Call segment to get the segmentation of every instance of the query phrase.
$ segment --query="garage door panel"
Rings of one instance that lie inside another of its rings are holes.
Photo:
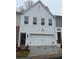
[[[29,44],[30,45],[51,45],[54,40],[54,37],[51,35],[30,35]]]

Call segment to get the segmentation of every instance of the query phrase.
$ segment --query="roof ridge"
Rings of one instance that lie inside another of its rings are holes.
[[[30,7],[23,11],[23,13],[24,13],[32,8],[39,3],[45,8],[50,15],[54,17],[52,13],[51,13],[49,9],[47,9],[45,5],[39,0],[40,1],[38,1]]]
[[[25,10],[23,12],[27,11],[37,4],[41,2],[42,1],[37,1],[37,2],[33,4],[33,5],[29,7]]]

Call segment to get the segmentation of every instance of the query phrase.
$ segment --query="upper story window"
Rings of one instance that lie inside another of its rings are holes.
[[[41,25],[45,25],[45,18],[41,18]]]
[[[49,26],[52,26],[52,19],[49,19]]]
[[[24,16],[24,24],[28,24],[28,21],[29,17],[28,16]]]
[[[35,17],[33,17],[33,24],[37,24],[37,18]]]

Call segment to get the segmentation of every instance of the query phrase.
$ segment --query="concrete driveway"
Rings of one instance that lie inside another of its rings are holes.
[[[30,48],[29,46],[30,52],[30,53],[28,57],[18,58],[21,59],[42,59],[53,58],[62,56],[62,49],[58,47],[54,46],[31,46]],[[18,59],[17,57],[16,59]]]

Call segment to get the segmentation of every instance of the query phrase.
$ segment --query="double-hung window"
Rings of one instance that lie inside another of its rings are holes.
[[[41,18],[41,25],[45,25],[45,18]]]
[[[49,19],[49,26],[52,26],[52,19]]]
[[[24,24],[28,24],[28,21],[29,17],[28,16],[24,16]]]
[[[33,17],[33,24],[37,24],[37,18],[35,17]]]

